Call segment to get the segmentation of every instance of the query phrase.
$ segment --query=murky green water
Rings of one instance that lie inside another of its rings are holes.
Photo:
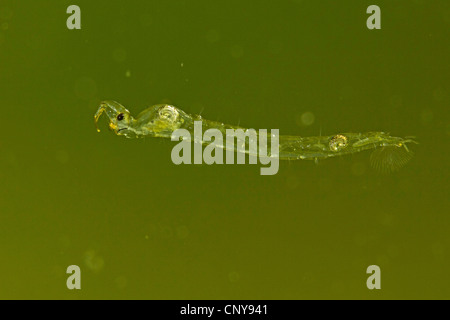
[[[448,266],[450,262],[448,156],[450,125],[449,37],[450,9],[448,1],[376,1],[381,9],[381,30],[366,29],[366,9],[373,1],[152,1],[38,1],[2,1],[0,7],[0,106],[3,132],[0,138],[0,298],[52,298],[75,299],[110,298],[167,299],[270,299],[343,298],[371,299],[414,298],[450,298]],[[174,143],[163,139],[126,140],[106,130],[97,133],[92,119],[100,101],[106,99],[118,100],[135,115],[151,104],[169,102],[188,112],[200,113],[206,118],[256,128],[279,128],[281,134],[314,135],[347,132],[385,131],[397,136],[415,135],[420,144],[412,147],[416,157],[397,173],[382,176],[369,166],[370,152],[321,161],[317,166],[313,161],[281,162],[278,175],[260,176],[260,165],[173,165],[170,155]],[[366,267],[375,264],[381,268],[381,291],[366,288]],[[66,267],[77,264],[81,269],[81,290],[66,289]],[[66,29],[67,9],[73,3],[81,7],[81,30]]]

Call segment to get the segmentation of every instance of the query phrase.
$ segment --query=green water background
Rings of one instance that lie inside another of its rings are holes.
[[[449,45],[450,6],[448,1],[60,1],[5,1],[0,2],[0,104],[2,132],[0,141],[0,298],[125,299],[276,299],[335,298],[340,299],[449,298],[449,155],[450,116]],[[309,161],[281,162],[278,175],[260,176],[260,165],[174,165],[169,156],[174,143],[163,139],[126,140],[110,133],[103,121],[101,134],[96,132],[92,118],[101,99],[119,100],[135,115],[151,104],[169,102],[192,114],[201,112],[205,118],[255,128],[278,128],[281,134],[314,135],[347,132],[386,131],[395,136],[415,135],[420,144],[412,147],[416,157],[397,173],[382,176],[369,166],[369,152],[314,163]],[[82,268],[82,289],[71,291],[66,288],[66,267],[75,264]],[[66,29],[67,7],[73,3],[81,7],[82,30]],[[366,268],[373,263],[381,267],[381,290],[366,289]],[[368,30],[366,8],[372,4],[381,6],[382,30]],[[313,118],[307,126],[301,120]]]

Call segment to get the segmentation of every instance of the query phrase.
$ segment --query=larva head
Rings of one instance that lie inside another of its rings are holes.
[[[96,126],[99,133],[101,131],[98,127],[98,121],[101,115],[104,113],[108,116],[109,120],[109,128],[119,135],[121,130],[128,129],[132,120],[130,113],[126,108],[119,103],[114,101],[104,101],[100,103],[100,106],[94,116]]]
[[[169,137],[173,131],[177,129],[190,119],[189,115],[177,108],[171,105],[165,104],[158,104],[150,107],[146,109],[139,114],[136,119],[136,127],[143,128],[145,129],[146,135],[154,136],[158,136]]]

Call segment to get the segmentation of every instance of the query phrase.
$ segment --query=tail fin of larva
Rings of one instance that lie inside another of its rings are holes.
[[[391,146],[387,146],[376,149],[371,155],[370,158],[371,165],[378,171],[382,173],[390,173],[394,172],[398,170],[411,160],[414,154],[413,152],[403,147]]]

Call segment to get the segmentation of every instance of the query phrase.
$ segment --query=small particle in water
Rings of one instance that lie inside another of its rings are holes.
[[[315,120],[315,117],[313,113],[308,111],[309,112],[305,112],[297,117],[296,121],[297,125],[304,126],[309,126],[313,124]]]
[[[131,75],[131,71],[129,70],[127,70],[125,74],[126,77],[130,77]]]
[[[88,268],[95,272],[98,272],[102,270],[104,266],[104,261],[102,257],[97,255],[97,253],[93,250],[89,250],[85,252],[85,263]]]
[[[184,63],[181,63],[181,67],[185,66],[184,65]]]

